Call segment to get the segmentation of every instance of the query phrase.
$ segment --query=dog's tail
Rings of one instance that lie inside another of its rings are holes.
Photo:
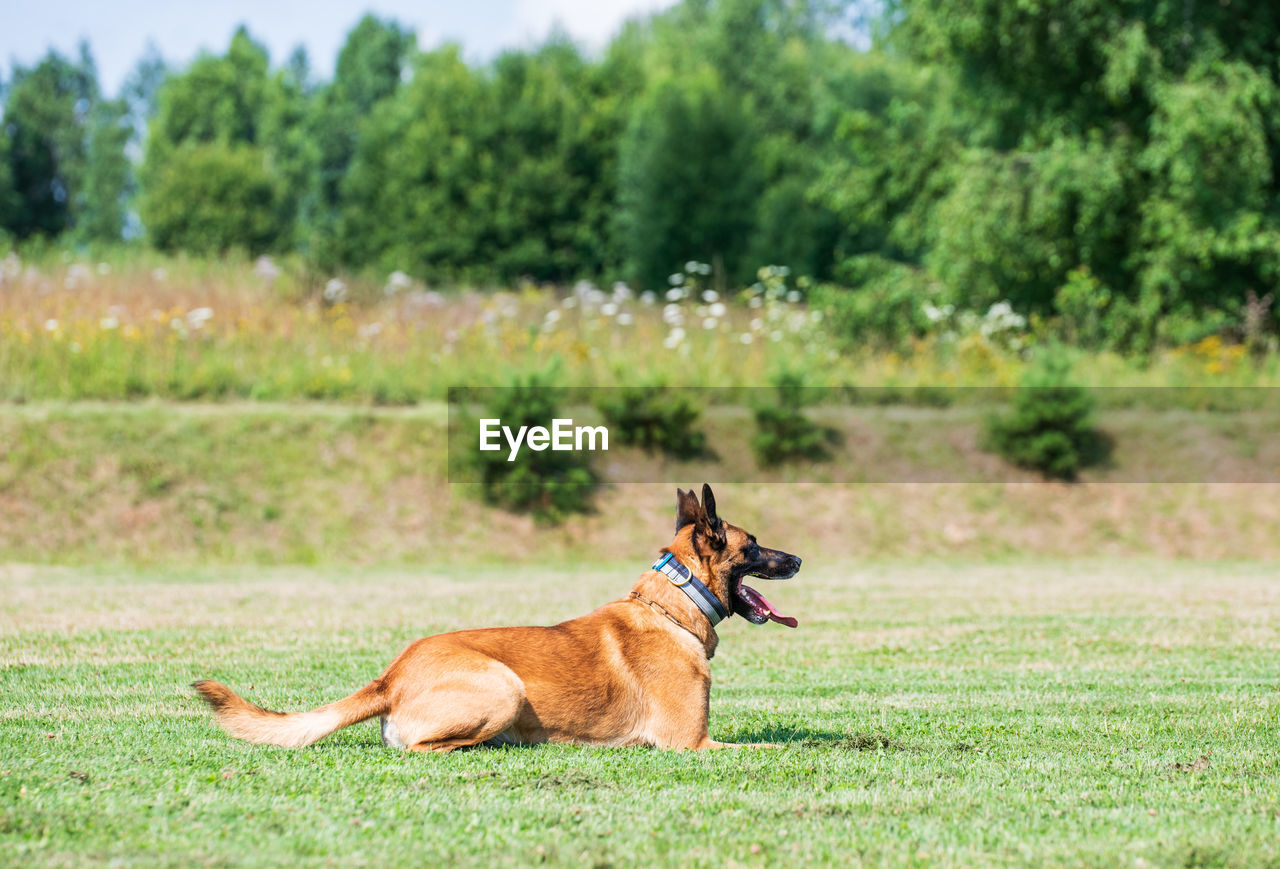
[[[344,699],[307,712],[287,714],[266,710],[247,701],[223,684],[209,680],[197,681],[191,685],[211,707],[217,723],[233,736],[255,743],[297,748],[310,745],[338,730],[388,711],[389,705],[380,677]]]

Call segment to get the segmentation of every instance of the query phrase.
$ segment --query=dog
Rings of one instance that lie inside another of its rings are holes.
[[[445,752],[475,745],[569,743],[602,746],[648,746],[675,750],[726,748],[708,736],[710,661],[717,647],[716,623],[736,613],[758,626],[773,621],[795,628],[797,621],[778,612],[760,593],[742,583],[745,576],[788,580],[801,566],[801,557],[759,546],[754,535],[719,518],[712,489],[704,484],[701,504],[694,493],[677,489],[676,535],[656,563],[641,575],[628,596],[556,626],[472,629],[432,636],[411,643],[380,676],[345,699],[306,712],[282,715],[253,705],[222,684],[206,680],[191,685],[212,708],[217,723],[235,737],[261,744],[302,748],[352,724],[381,715],[383,744],[413,751]]]

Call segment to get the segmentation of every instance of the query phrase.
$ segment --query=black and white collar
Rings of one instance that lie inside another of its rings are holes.
[[[712,627],[731,615],[718,597],[709,590],[706,585],[692,575],[692,571],[678,560],[673,554],[668,552],[652,565],[652,569],[662,573],[674,585],[682,590],[708,619]]]

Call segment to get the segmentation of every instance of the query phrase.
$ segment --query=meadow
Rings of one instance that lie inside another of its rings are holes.
[[[666,293],[636,293],[622,284],[601,288],[584,281],[567,290],[530,284],[504,289],[431,289],[397,272],[383,277],[319,275],[293,260],[193,259],[125,250],[95,262],[49,253],[25,261],[13,253],[0,263],[0,398],[9,401],[162,399],[184,401],[322,401],[400,406],[444,398],[450,385],[502,385],[537,370],[561,385],[606,386],[658,381],[673,386],[762,386],[786,368],[814,387],[880,387],[1015,386],[1024,374],[1028,346],[1054,338],[1052,328],[1013,316],[998,304],[984,316],[897,348],[849,343],[829,327],[822,310],[806,303],[806,285],[780,268],[764,267],[751,287],[717,292],[693,270],[675,275]],[[1244,346],[1212,335],[1191,345],[1165,347],[1140,359],[1109,352],[1077,353],[1072,377],[1081,385],[1198,388],[1280,385],[1280,356],[1247,354]]]
[[[1131,407],[1128,391],[1099,414],[1114,460],[1065,485],[1010,467],[978,446],[984,407],[934,405],[937,386],[1017,385],[1041,327],[990,328],[996,317],[898,349],[849,346],[779,269],[740,292],[715,292],[691,272],[653,298],[620,287],[431,289],[408,279],[313,275],[290,261],[190,260],[132,251],[98,261],[10,256],[0,267],[0,843],[0,863],[16,865],[955,865],[1280,866],[1280,776],[1275,753],[1280,671],[1279,487],[1231,481],[1276,478],[1275,407],[1223,413],[1225,386],[1277,386],[1277,360],[1214,337],[1139,359],[1077,352],[1072,376],[1083,385],[1160,387],[1153,406]],[[844,436],[837,463],[763,470],[746,459],[746,407],[711,406],[700,423],[725,462],[675,461],[624,448],[610,458],[634,479],[716,482],[722,514],[806,559],[798,578],[769,592],[800,629],[727,623],[713,666],[712,738],[783,743],[781,748],[701,754],[547,746],[414,757],[381,747],[374,722],[354,727],[301,752],[244,745],[218,732],[187,684],[216,677],[270,708],[304,709],[349,693],[416,636],[471,626],[557,622],[624,594],[670,532],[672,485],[615,482],[598,491],[592,510],[551,527],[489,506],[446,474],[448,386],[498,383],[535,369],[566,385],[761,386],[784,366],[813,386],[885,388],[914,408],[874,401],[811,409]]]
[[[1280,593],[1271,567],[1239,562],[1204,564],[1145,559],[859,565],[810,552],[796,579],[770,588],[774,602],[801,621],[796,631],[728,622],[713,667],[711,733],[717,740],[776,740],[783,748],[692,753],[551,746],[476,750],[426,758],[381,747],[375,721],[355,726],[303,751],[251,746],[226,738],[185,685],[197,677],[221,678],[271,708],[300,709],[343,695],[378,672],[402,645],[419,635],[475,625],[555,622],[625,593],[643,564],[357,570],[223,568],[123,570],[9,565],[0,569],[0,647],[5,699],[0,736],[0,852],[8,865],[593,865],[1266,866],[1280,864],[1280,792],[1275,727],[1280,710]],[[755,530],[783,546],[786,528],[768,524]]]

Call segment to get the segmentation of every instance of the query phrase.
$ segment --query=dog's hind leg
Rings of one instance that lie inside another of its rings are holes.
[[[445,752],[482,743],[500,736],[513,727],[527,704],[523,682],[506,665],[489,660],[480,672],[473,670],[455,671],[438,680],[410,699],[395,706],[384,728],[384,734],[394,733],[398,743],[411,751]]]

